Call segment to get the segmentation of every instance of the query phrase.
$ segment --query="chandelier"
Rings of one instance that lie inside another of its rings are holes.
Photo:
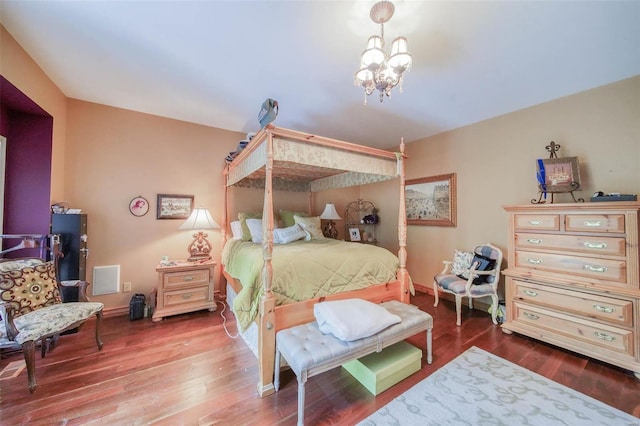
[[[406,37],[397,37],[392,43],[390,56],[384,50],[385,45],[384,38],[384,23],[390,20],[394,13],[396,7],[389,1],[380,1],[371,7],[370,16],[375,23],[380,24],[381,30],[380,36],[374,35],[369,37],[366,50],[361,54],[360,63],[360,68],[355,74],[355,85],[364,87],[364,103],[367,104],[367,96],[372,94],[375,90],[379,91],[380,103],[385,96],[390,97],[391,91],[397,84],[402,94],[402,84],[404,72],[409,70],[412,64],[412,57],[408,50]]]

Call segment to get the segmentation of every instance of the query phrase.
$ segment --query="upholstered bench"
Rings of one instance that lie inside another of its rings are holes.
[[[275,390],[279,391],[281,355],[285,359],[298,378],[298,425],[302,425],[304,421],[305,385],[308,378],[342,365],[347,362],[375,352],[380,352],[382,349],[426,330],[426,347],[427,363],[432,364],[432,334],[433,318],[427,313],[422,311],[415,306],[394,300],[380,304],[391,313],[399,316],[401,321],[371,336],[352,341],[343,341],[330,334],[322,334],[316,322],[301,325],[279,331],[276,336],[276,351],[274,384]]]

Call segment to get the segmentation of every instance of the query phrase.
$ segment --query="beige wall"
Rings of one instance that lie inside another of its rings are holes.
[[[507,216],[501,206],[513,204],[527,204],[537,196],[536,159],[549,157],[545,147],[551,140],[561,144],[560,157],[579,156],[582,190],[576,194],[588,201],[594,191],[629,193],[640,193],[640,76],[602,87],[542,104],[407,144],[406,151],[409,158],[406,164],[407,179],[411,179],[449,173],[457,173],[457,227],[408,226],[408,268],[414,282],[431,287],[433,275],[440,271],[443,259],[450,259],[454,248],[467,249],[484,242],[493,242],[506,252],[507,240]],[[397,243],[394,239],[397,199],[396,187],[391,182],[361,188],[361,195],[379,205],[382,223],[381,240],[386,247],[395,250]],[[560,194],[555,202],[571,201],[568,195]]]
[[[0,24],[0,74],[30,98],[54,118],[53,123],[51,195],[52,198],[62,199],[64,195],[64,179],[66,128],[66,98],[60,90],[48,77],[5,29]]]

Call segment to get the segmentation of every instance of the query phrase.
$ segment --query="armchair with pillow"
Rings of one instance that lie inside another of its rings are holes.
[[[31,393],[35,392],[37,385],[35,374],[35,346],[37,341],[42,344],[41,355],[43,359],[46,354],[48,339],[52,339],[54,343],[63,332],[77,327],[95,315],[96,319],[95,338],[100,351],[103,345],[100,335],[103,303],[88,302],[86,296],[86,283],[81,281],[79,289],[79,302],[62,303],[56,275],[55,261],[48,261],[28,259],[0,259],[0,347],[15,346],[22,347],[27,370],[29,388]]]
[[[497,288],[503,255],[500,249],[491,244],[476,246],[473,252],[454,251],[454,261],[443,261],[444,267],[440,274],[435,276],[433,286],[435,300],[434,307],[438,307],[439,299],[439,291],[451,294],[455,297],[457,319],[456,325],[461,326],[461,302],[463,297],[469,297],[469,308],[473,310],[473,298],[491,297],[493,309],[491,311],[493,324],[497,324],[496,316],[498,303]]]

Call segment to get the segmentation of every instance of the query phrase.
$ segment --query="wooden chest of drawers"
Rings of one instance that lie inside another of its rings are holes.
[[[216,310],[213,281],[215,262],[211,261],[204,263],[177,262],[175,266],[159,266],[155,269],[158,273],[158,280],[156,308],[152,317],[153,322],[159,322],[166,316],[206,309],[212,311]]]
[[[507,319],[502,326],[505,333],[517,332],[631,370],[640,379],[640,257],[638,243],[640,202],[598,202],[588,203],[506,206],[505,210],[509,213],[509,231],[508,269],[503,272],[506,277],[506,291]]]

